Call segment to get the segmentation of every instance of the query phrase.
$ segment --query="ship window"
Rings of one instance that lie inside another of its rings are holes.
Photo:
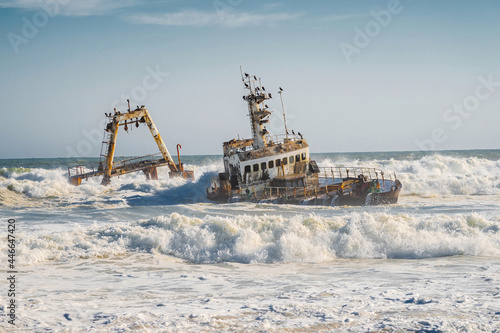
[[[244,170],[245,172],[246,173],[252,172],[251,171],[251,166],[250,165],[246,165]]]
[[[278,158],[275,162],[276,167],[279,167],[281,164],[281,160],[279,159]]]
[[[302,157],[301,155],[303,161],[304,160],[306,159],[306,153],[302,153]]]
[[[286,158],[283,158],[283,165],[287,165],[288,161],[288,158],[284,157]]]
[[[292,156],[290,156],[289,159],[290,164],[293,164],[294,162],[294,157]]]
[[[254,164],[253,167],[253,171],[255,172],[259,171],[259,165],[258,164]]]
[[[269,161],[268,163],[268,167],[271,168],[275,167],[274,166],[274,161]]]
[[[298,153],[295,157],[295,161],[298,162],[300,161],[300,156]]]
[[[267,166],[266,162],[262,162],[261,165],[261,170],[265,170],[267,167]]]

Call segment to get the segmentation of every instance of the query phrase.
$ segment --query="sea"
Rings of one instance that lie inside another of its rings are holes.
[[[159,181],[150,181],[140,172],[113,178],[109,186],[100,186],[100,178],[89,179],[77,187],[67,183],[68,166],[94,163],[97,159],[0,159],[0,257],[0,332],[413,332],[500,332],[500,150],[468,150],[464,151],[311,154],[320,166],[367,166],[395,172],[403,187],[397,204],[382,206],[338,207],[257,203],[214,203],[206,199],[205,189],[223,168],[221,156],[185,156],[185,168],[194,170],[196,180],[170,179],[166,168],[159,168]]]

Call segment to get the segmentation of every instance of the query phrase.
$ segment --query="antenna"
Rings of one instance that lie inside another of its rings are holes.
[[[240,71],[242,79],[242,80],[244,83],[244,79],[242,70],[242,66],[240,64]]]
[[[286,119],[284,105],[282,97],[283,90],[280,86],[279,91],[280,97],[282,108],[283,115],[284,121],[284,125],[285,129],[286,139],[288,139],[288,132],[286,123]]]

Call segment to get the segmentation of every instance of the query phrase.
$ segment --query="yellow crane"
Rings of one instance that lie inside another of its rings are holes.
[[[115,109],[113,114],[106,115],[109,120],[105,129],[108,135],[108,141],[103,141],[105,154],[100,156],[105,158],[104,165],[102,161],[96,166],[77,166],[68,168],[69,179],[72,184],[76,185],[80,185],[82,179],[103,175],[101,185],[109,185],[112,177],[141,170],[145,173],[147,179],[158,179],[156,167],[167,165],[170,170],[170,177],[182,177],[186,179],[193,179],[194,175],[192,171],[185,171],[181,163],[179,152],[180,145],[177,146],[179,163],[177,166],[169,152],[147,109],[143,105],[134,110],[130,110],[130,103],[128,100],[129,106],[128,111],[123,113]],[[151,155],[114,162],[114,158],[118,132],[120,125],[127,131],[129,125],[138,127],[140,123],[145,123],[148,127],[163,157],[159,159],[151,159]]]

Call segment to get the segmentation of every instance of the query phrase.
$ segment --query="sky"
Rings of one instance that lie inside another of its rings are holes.
[[[251,136],[240,70],[257,75],[274,98],[267,103],[273,112],[268,130],[273,134],[284,133],[278,87],[282,87],[288,128],[305,135],[313,153],[328,152],[401,151],[467,149],[500,149],[500,45],[498,41],[500,4],[499,0],[370,0],[287,1],[213,0],[206,1],[184,0],[0,0],[0,19],[1,81],[0,158],[99,157],[105,117],[115,107],[124,112],[128,97],[133,106],[145,104],[172,155],[179,142],[185,155],[222,154],[222,142]],[[126,133],[121,127],[118,137],[117,156],[135,156],[159,152],[145,125]]]

